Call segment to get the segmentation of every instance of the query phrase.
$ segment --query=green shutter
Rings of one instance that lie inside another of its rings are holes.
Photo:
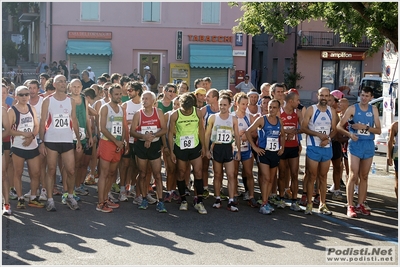
[[[152,2],[152,21],[155,22],[159,22],[160,20],[160,2]]]
[[[205,2],[203,3],[202,4],[202,23],[207,24],[219,24],[220,22],[220,2]]]
[[[99,20],[99,2],[82,2],[81,9],[81,19],[84,20]]]

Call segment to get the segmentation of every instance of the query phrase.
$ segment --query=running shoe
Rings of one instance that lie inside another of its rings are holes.
[[[172,193],[169,193],[167,192],[164,197],[164,201],[163,199],[164,202],[169,203],[172,201]]]
[[[341,192],[340,191],[340,190],[336,191],[332,194],[332,200],[340,201],[344,200],[344,198]]]
[[[364,201],[363,203],[365,210],[370,211],[372,210],[368,205],[367,201]]]
[[[62,194],[55,186],[53,189],[53,196],[59,195],[63,195]]]
[[[313,205],[312,203],[308,204],[307,203],[306,209],[304,214],[308,215],[312,215],[312,211]]]
[[[328,192],[333,193],[335,192],[335,187],[333,183],[330,188],[329,187]]]
[[[111,192],[109,192],[108,195],[108,199],[112,201],[114,203],[119,203],[119,200],[113,196]]]
[[[11,215],[12,211],[11,210],[10,204],[4,204],[3,207],[3,215]]]
[[[96,206],[96,210],[101,212],[108,213],[112,212],[113,210],[107,206],[106,202],[102,202],[104,203],[98,203]]]
[[[273,212],[274,210],[275,212],[275,210],[272,205],[271,206],[268,202],[266,205],[269,209],[270,210]]]
[[[154,198],[150,195],[152,194],[147,194],[146,198],[148,202],[148,204],[151,204],[149,205],[154,204],[157,202],[157,199]]]
[[[322,204],[321,206],[320,204],[318,211],[319,209],[319,213],[321,213],[325,215],[332,215],[332,212],[327,208],[326,204]]]
[[[127,202],[128,200],[128,198],[126,192],[120,192],[119,197],[118,196],[119,201],[123,202]]]
[[[186,187],[185,190],[185,196],[190,196],[190,191],[188,187]]]
[[[172,200],[176,201],[180,200],[180,196],[176,191],[172,191],[171,196],[172,194]]]
[[[245,201],[246,201],[250,200],[249,193],[247,190],[244,194],[243,199]]]
[[[29,190],[25,195],[24,193],[24,198],[25,198],[29,199],[31,195],[31,190]]]
[[[56,209],[54,201],[55,200],[51,201],[48,200],[46,204],[46,210],[50,212],[51,211],[56,211]]]
[[[16,200],[18,198],[17,193],[15,189],[16,188],[10,187],[9,198],[13,200]]]
[[[114,193],[119,193],[120,191],[119,185],[117,183],[113,183],[112,186],[111,191],[116,192]]]
[[[73,198],[67,197],[66,202],[67,206],[72,210],[76,210],[80,208],[79,207],[77,201],[72,197]]]
[[[18,199],[17,208],[18,209],[24,209],[26,208],[25,203],[25,202],[24,198],[20,198],[22,199]]]
[[[74,190],[76,194],[80,195],[85,196],[89,194],[89,192],[85,191],[83,188],[79,187],[75,187],[75,190]]]
[[[269,202],[270,203],[276,205],[277,201],[278,203],[277,195],[275,194],[273,194],[268,198]]]
[[[209,197],[209,193],[208,189],[204,189],[203,194],[203,198],[206,199]]]
[[[248,199],[248,205],[252,208],[259,208],[260,206],[257,201],[253,198],[252,197],[249,201]]]
[[[314,198],[313,202],[315,205],[319,205],[320,203],[320,195],[319,195],[315,197]]]
[[[87,185],[95,185],[97,184],[93,175],[93,178],[90,174],[90,172],[86,177],[84,183]]]
[[[63,205],[64,205],[68,204],[66,202],[67,196],[68,198],[68,193],[64,193],[62,196],[61,201]]]
[[[278,207],[276,208],[279,208],[284,209],[286,206],[286,202],[282,199],[281,199],[277,201],[275,205]]]
[[[140,205],[141,204],[143,199],[142,196],[137,196],[139,197],[135,197],[132,203],[138,205]]]
[[[307,205],[307,198],[306,194],[302,194],[302,197],[299,203],[300,205],[305,206]]]
[[[127,191],[127,197],[130,198],[136,198],[136,191],[135,187],[131,187],[131,190],[129,191]]]
[[[221,200],[222,199],[216,199],[215,203],[213,204],[213,208],[219,209],[222,205]]]
[[[193,207],[199,212],[197,213],[203,214],[207,214],[207,212],[205,208],[203,203],[201,202],[199,203],[198,203]]]
[[[144,210],[148,208],[148,202],[146,198],[142,199],[142,201],[138,208]]]
[[[228,200],[228,196],[226,196],[221,190],[220,195],[221,200]]]
[[[40,201],[39,197],[34,198],[36,199],[30,200],[29,199],[28,206],[32,207],[41,208],[43,208],[45,206],[44,203],[40,202]]]
[[[357,212],[356,214],[355,207],[353,206],[348,206],[347,209],[347,217],[352,218],[356,218],[357,216]]]
[[[108,200],[105,201],[105,202],[107,206],[108,207],[112,209],[120,208],[119,207],[120,205],[116,203],[115,203],[112,201],[108,199]]]
[[[262,205],[259,210],[259,213],[264,214],[271,214],[272,212],[267,205]]]
[[[156,211],[158,211],[160,213],[167,213],[167,211],[163,202],[158,202],[156,206]]]
[[[288,199],[292,199],[292,197],[293,193],[291,192],[290,188],[286,188],[284,192],[284,198]]]
[[[229,204],[228,202],[227,208],[228,210],[233,212],[237,212],[239,211],[236,205],[232,202],[230,202]]]
[[[298,202],[293,202],[290,207],[291,210],[296,211],[300,211],[301,209]]]
[[[370,211],[366,210],[364,204],[360,204],[355,208],[355,212],[363,215],[368,215],[366,216],[370,215]]]
[[[258,199],[260,200],[257,200],[257,202],[259,205],[260,206],[264,205],[263,204],[263,203],[262,199]]]
[[[41,192],[40,193],[39,200],[43,201],[47,201],[47,192],[45,188],[42,188]]]
[[[180,206],[179,210],[186,211],[188,210],[188,205],[187,201],[182,201],[180,205]]]

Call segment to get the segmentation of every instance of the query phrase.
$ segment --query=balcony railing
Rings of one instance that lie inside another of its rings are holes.
[[[340,36],[331,32],[308,31],[310,32],[301,31],[301,35],[297,35],[298,41],[298,48],[351,48],[368,49],[372,43],[365,37],[363,37],[363,40],[355,46],[355,45],[348,43],[340,43]]]

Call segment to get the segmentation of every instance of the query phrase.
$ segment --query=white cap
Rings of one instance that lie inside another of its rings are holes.
[[[144,69],[145,70],[150,70],[150,67],[149,66],[145,66]]]
[[[90,70],[91,70],[91,66],[88,66],[87,69]]]

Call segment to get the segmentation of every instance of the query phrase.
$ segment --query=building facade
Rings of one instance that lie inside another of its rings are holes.
[[[67,60],[67,68],[71,69],[73,63],[77,63],[77,67],[81,71],[90,66],[97,77],[105,72],[112,73],[131,74],[135,68],[142,75],[145,66],[149,66],[158,83],[176,82],[180,80],[187,80],[193,92],[193,83],[196,78],[211,77],[213,82],[212,86],[218,89],[234,88],[235,84],[235,70],[243,70],[250,69],[251,59],[251,37],[246,43],[244,34],[234,34],[231,29],[235,24],[235,20],[241,16],[243,12],[238,8],[230,8],[227,3],[213,2],[143,2],[123,2],[119,3],[105,2],[54,2],[46,4],[46,36],[45,53],[49,61]]]
[[[263,72],[259,75],[267,82],[272,83],[285,81],[285,73],[293,72],[295,55],[297,62],[295,71],[300,74],[303,78],[297,81],[297,87],[300,89],[301,99],[317,102],[316,91],[321,87],[327,87],[331,90],[339,89],[343,91],[348,99],[356,99],[357,97],[359,82],[365,73],[381,73],[382,55],[381,51],[369,57],[365,53],[371,44],[367,39],[355,46],[350,44],[340,43],[340,37],[326,28],[324,21],[312,21],[300,23],[296,28],[286,27],[286,31],[288,38],[284,43],[277,42],[270,38],[260,37],[256,36],[252,43],[259,45],[253,47],[254,52],[263,53],[264,57],[262,60],[266,63]],[[257,57],[253,56],[253,69],[259,69],[260,64]]]

